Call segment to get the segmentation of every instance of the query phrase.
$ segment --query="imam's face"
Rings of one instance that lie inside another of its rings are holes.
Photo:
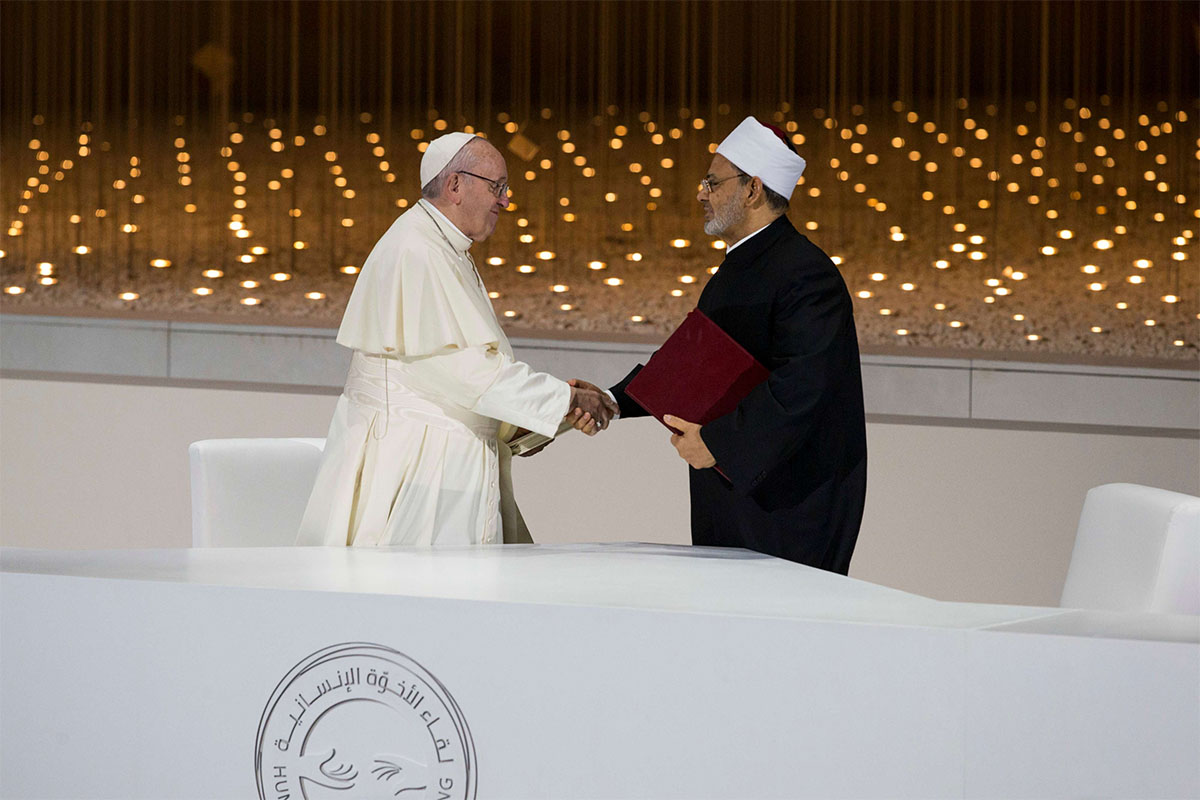
[[[746,210],[741,201],[741,190],[744,186],[739,178],[740,171],[724,156],[716,154],[704,178],[713,186],[711,191],[701,188],[697,197],[703,208],[705,221],[704,230],[707,235],[720,236],[738,225],[745,216]]]

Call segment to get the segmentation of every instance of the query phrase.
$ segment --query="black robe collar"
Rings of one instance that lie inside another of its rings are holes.
[[[734,269],[753,263],[770,247],[785,235],[797,233],[786,214],[783,214],[759,232],[740,245],[727,255],[720,266],[721,271],[730,268]]]

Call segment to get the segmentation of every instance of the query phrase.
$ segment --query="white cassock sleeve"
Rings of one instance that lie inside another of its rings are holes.
[[[401,358],[406,375],[417,389],[443,397],[460,406],[481,415],[497,419],[550,437],[554,436],[562,419],[569,411],[571,388],[566,382],[548,374],[535,371],[528,365],[504,355],[491,345],[448,349],[434,355]]]

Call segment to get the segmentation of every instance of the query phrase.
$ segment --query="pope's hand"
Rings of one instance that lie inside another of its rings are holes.
[[[702,469],[714,466],[716,461],[702,439],[699,424],[683,420],[671,415],[665,415],[663,419],[669,425],[682,433],[672,435],[671,442],[681,457],[692,467],[696,469]]]
[[[618,412],[618,408],[603,390],[591,383],[578,379],[567,381],[572,388],[570,405],[571,409],[566,418],[573,423],[575,428],[590,436],[607,427],[611,420]]]

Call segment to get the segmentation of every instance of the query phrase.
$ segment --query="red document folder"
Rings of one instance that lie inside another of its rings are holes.
[[[756,386],[768,378],[769,371],[714,322],[699,310],[693,310],[626,387],[625,393],[661,422],[666,414],[703,425],[734,410],[740,401]]]

